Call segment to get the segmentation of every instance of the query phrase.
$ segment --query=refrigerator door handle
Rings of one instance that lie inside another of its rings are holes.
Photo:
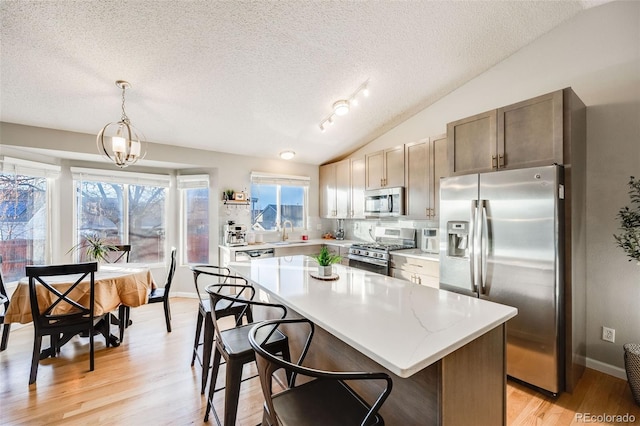
[[[479,290],[480,294],[486,294],[486,275],[488,251],[488,222],[486,204],[486,200],[480,200],[479,209],[481,212],[479,220],[479,230],[478,230],[480,246],[479,253]]]
[[[473,292],[478,292],[478,289],[476,277],[476,249],[475,244],[476,240],[475,235],[476,230],[478,207],[478,200],[471,200],[471,215],[470,228],[468,234],[469,242],[468,240],[469,253],[469,257],[470,277],[471,287]]]

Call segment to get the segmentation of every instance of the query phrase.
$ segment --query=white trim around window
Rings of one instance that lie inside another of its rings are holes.
[[[73,180],[96,181],[125,184],[142,185],[170,188],[171,184],[171,175],[154,174],[131,172],[83,168],[75,167],[71,167],[70,170],[72,174]]]

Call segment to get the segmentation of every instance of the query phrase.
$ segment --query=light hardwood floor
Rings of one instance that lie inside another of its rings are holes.
[[[31,325],[11,332],[8,349],[0,353],[0,425],[135,425],[139,424],[172,425],[200,424],[203,420],[207,399],[199,393],[200,368],[198,364],[192,368],[190,364],[197,310],[197,300],[176,298],[171,300],[173,333],[166,332],[161,304],[149,305],[130,310],[134,325],[128,329],[124,342],[120,347],[104,349],[104,339],[96,338],[96,370],[88,372],[88,339],[75,338],[63,348],[59,358],[41,361],[36,384],[29,387],[28,379],[33,338]],[[626,381],[588,369],[573,394],[564,394],[554,400],[516,383],[508,382],[508,425],[582,425],[575,413],[622,415],[626,413],[634,415],[636,424],[640,424],[640,407],[635,405]],[[257,378],[243,383],[238,418],[238,425],[257,425],[261,419],[262,396]],[[219,391],[215,400],[218,413],[222,414],[223,394]],[[208,423],[216,424],[211,416]]]

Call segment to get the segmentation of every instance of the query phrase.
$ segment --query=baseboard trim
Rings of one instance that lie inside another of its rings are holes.
[[[621,379],[627,381],[627,378],[625,369],[595,360],[587,357],[586,362],[586,367],[596,370],[601,372]]]

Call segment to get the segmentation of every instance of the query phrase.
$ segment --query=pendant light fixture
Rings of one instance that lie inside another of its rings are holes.
[[[146,154],[146,148],[140,138],[139,133],[131,123],[125,112],[125,90],[132,87],[127,81],[119,80],[114,83],[122,90],[122,115],[120,121],[109,123],[102,128],[97,136],[97,143],[98,151],[116,164],[118,167],[123,168],[136,163],[140,159],[144,158]]]

